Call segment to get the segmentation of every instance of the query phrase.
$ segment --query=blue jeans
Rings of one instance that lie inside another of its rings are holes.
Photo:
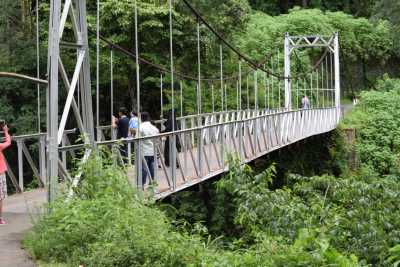
[[[145,161],[147,165],[148,169],[150,173],[150,175],[154,180],[154,160],[155,162],[154,156],[144,156]],[[143,187],[146,183],[147,176],[149,175],[146,167],[143,162],[142,169],[142,185]]]

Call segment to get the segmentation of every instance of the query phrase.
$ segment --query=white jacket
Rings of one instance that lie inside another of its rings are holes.
[[[140,123],[139,129],[140,135],[140,137],[150,136],[154,136],[159,134],[159,130],[153,125],[149,122],[148,121],[146,122]],[[149,139],[148,139],[141,141],[141,144],[143,156],[154,156],[154,147],[153,140]]]

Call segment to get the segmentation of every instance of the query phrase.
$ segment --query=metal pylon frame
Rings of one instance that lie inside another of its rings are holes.
[[[62,6],[62,0],[50,0],[50,7],[49,33],[48,44],[48,79],[47,102],[47,163],[48,167],[47,176],[49,189],[48,194],[49,202],[55,199],[57,194],[59,167],[61,169],[59,157],[59,148],[71,108],[74,114],[80,132],[84,137],[85,144],[94,144],[94,132],[91,87],[88,36],[86,16],[86,0],[65,0]],[[61,52],[60,47],[64,44],[62,43],[66,21],[69,20],[72,26],[74,38],[74,43],[68,42],[69,47],[73,46],[78,51],[72,78],[70,79],[60,56]],[[61,78],[67,91],[67,95],[60,121],[59,120],[59,78]],[[74,95],[79,82],[81,103],[80,109],[74,97]],[[84,159],[87,159],[87,155],[91,152],[87,149]],[[79,180],[75,178],[74,183]]]
[[[340,51],[339,44],[339,37],[338,33],[335,33],[331,36],[311,35],[313,36],[291,36],[287,33],[285,34],[284,53],[284,76],[289,78],[285,78],[285,109],[290,110],[292,106],[291,93],[291,55],[295,50],[305,48],[309,48],[320,47],[329,49],[334,56],[334,68],[335,76],[334,74],[335,94],[335,106],[337,110],[337,123],[340,118],[340,101],[341,97],[340,76],[340,62],[339,55]]]

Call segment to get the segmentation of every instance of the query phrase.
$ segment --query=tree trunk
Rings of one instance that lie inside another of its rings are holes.
[[[351,11],[351,9],[350,0],[346,0],[345,3],[344,10],[346,13],[350,13]]]
[[[281,13],[287,13],[289,9],[289,0],[281,0],[280,2],[279,0],[279,5]]]
[[[302,7],[304,8],[308,8],[308,0],[302,0]]]
[[[21,12],[21,21],[23,25],[25,25],[26,17],[26,9],[25,0],[20,0]]]

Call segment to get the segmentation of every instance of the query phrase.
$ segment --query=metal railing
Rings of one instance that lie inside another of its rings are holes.
[[[127,145],[128,153],[128,159],[127,164],[132,166],[131,178],[136,186],[141,186],[141,179],[143,172],[149,173],[150,167],[142,155],[142,169],[136,169],[139,159],[132,160],[132,150],[139,148],[144,141],[151,140],[155,148],[155,171],[154,177],[149,177],[151,182],[155,185],[157,198],[161,198],[222,173],[228,170],[227,161],[227,154],[237,154],[242,163],[247,163],[270,152],[311,136],[330,131],[336,128],[339,114],[337,108],[317,108],[313,109],[295,110],[290,111],[280,110],[258,110],[225,112],[214,114],[203,114],[199,117],[191,116],[177,120],[181,130],[154,136],[97,142],[98,145],[111,146],[121,142]],[[170,145],[168,154],[164,155],[166,139],[171,143],[178,145]],[[168,166],[169,161],[165,159],[166,155],[171,159],[176,159],[176,163]]]
[[[15,144],[17,148],[17,153],[16,158],[17,164],[11,164],[10,160],[6,156],[7,174],[17,193],[21,193],[24,192],[25,182],[28,177],[30,181],[35,179],[39,187],[45,187],[47,183],[46,172],[46,133],[38,133],[34,134],[12,136],[12,144]],[[67,168],[67,152],[63,151],[61,154],[60,166],[62,167],[60,173],[61,177],[65,177]],[[76,129],[66,130],[63,136],[62,143],[63,146],[67,146],[71,144],[69,137],[69,135],[75,134]],[[28,174],[25,170],[25,159],[29,169]],[[69,151],[71,157],[75,157],[74,151]],[[31,155],[37,156],[35,158]],[[31,178],[33,173],[33,179]],[[29,175],[29,177],[25,176]]]
[[[101,132],[102,140],[97,142],[97,146],[107,146],[121,163],[126,164],[130,179],[135,186],[142,187],[141,179],[144,172],[149,173],[150,169],[142,153],[141,163],[142,168],[138,169],[138,160],[135,156],[137,149],[141,148],[143,143],[150,140],[154,147],[154,177],[147,178],[156,190],[156,198],[164,197],[227,171],[227,155],[236,154],[242,163],[247,163],[270,152],[311,136],[330,131],[336,128],[340,111],[335,108],[314,108],[299,110],[253,110],[233,111],[194,115],[177,118],[178,130],[153,136],[117,140],[113,139],[107,140],[105,132],[111,130],[110,125],[97,128]],[[46,185],[46,134],[38,134],[12,137],[17,144],[18,154],[18,180],[14,173],[14,168],[9,168],[8,174],[17,192],[24,192],[24,156],[40,186]],[[68,155],[72,159],[76,157],[77,151],[82,151],[86,146],[82,144],[71,144],[69,135],[75,134],[75,130],[69,130],[63,137],[62,145],[59,150],[62,159],[59,161],[60,177],[71,180],[68,170],[70,167]],[[122,158],[118,145],[126,145],[127,151],[127,159]],[[31,153],[39,143],[37,165],[32,158]],[[157,121],[159,128],[163,121]],[[166,142],[169,146],[166,153]],[[147,183],[144,188],[148,187]]]

